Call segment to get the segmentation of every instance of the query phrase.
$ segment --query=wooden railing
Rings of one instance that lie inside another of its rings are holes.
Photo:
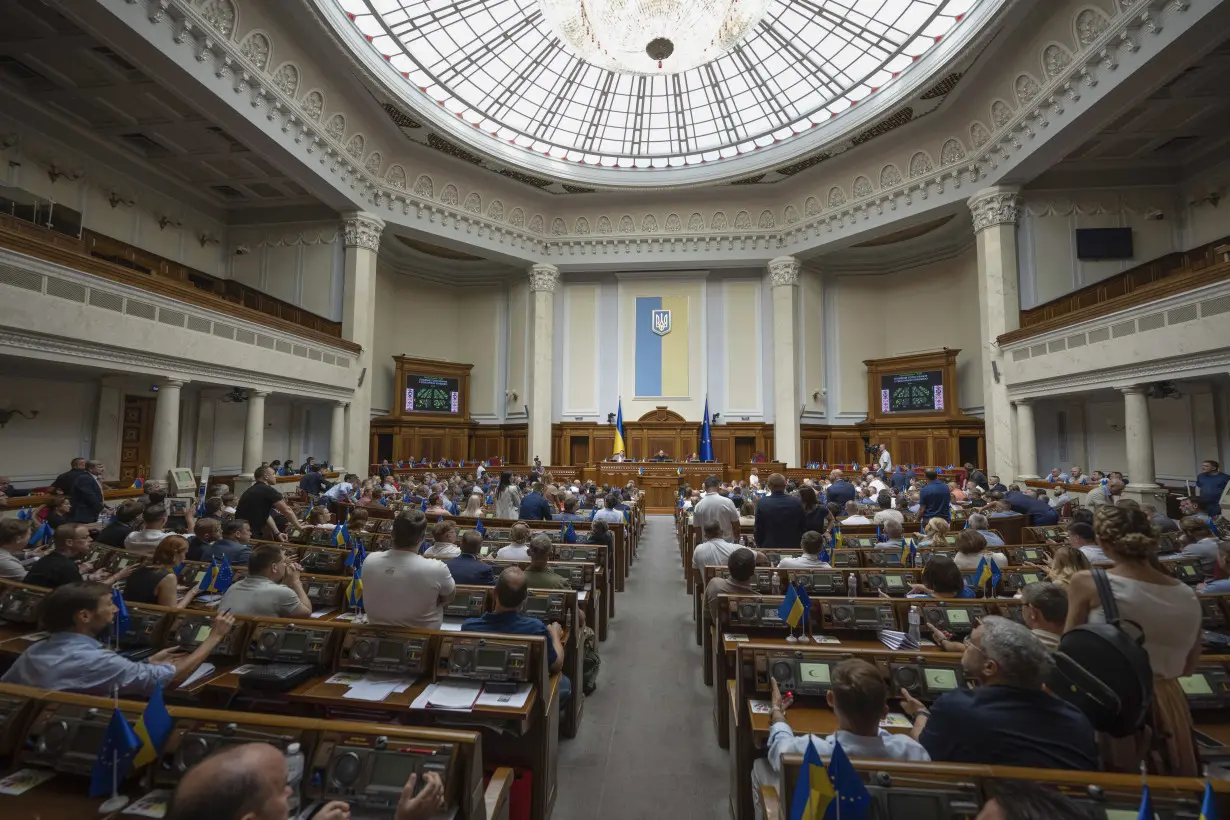
[[[1227,238],[1180,253],[1170,254],[1118,275],[1028,310],[1021,310],[1021,327],[997,337],[999,344],[1004,345],[1148,303],[1159,298],[1206,286],[1230,278],[1230,247]]]
[[[358,353],[359,346],[341,339],[341,325],[233,281],[216,277],[87,230],[81,238],[71,237],[0,213],[0,246],[47,261],[264,326]]]

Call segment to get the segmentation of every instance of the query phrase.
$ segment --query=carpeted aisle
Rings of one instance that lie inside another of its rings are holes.
[[[710,820],[727,816],[728,764],[726,753],[717,746],[711,715],[712,690],[702,682],[702,651],[694,642],[694,628],[675,538],[673,519],[669,516],[650,516],[624,593],[617,598],[617,616],[611,623],[608,641],[600,645],[602,664],[598,689],[587,701],[578,737],[561,741],[559,763],[559,794],[553,817],[557,820],[636,820],[643,818]]]

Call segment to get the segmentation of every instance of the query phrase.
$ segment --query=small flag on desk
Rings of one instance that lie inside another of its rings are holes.
[[[1155,816],[1152,805],[1151,796],[1147,782],[1143,788],[1137,820],[1155,820]]]
[[[173,568],[173,572],[178,578],[182,576],[182,573],[186,562],[182,561]]]
[[[876,525],[876,539],[877,543],[881,542],[885,540],[882,531],[881,525],[878,522]]]
[[[421,508],[423,512],[426,512],[428,508],[428,502],[426,498],[424,498],[421,504]]]
[[[791,801],[791,811],[790,820],[824,820],[828,809],[836,797],[832,782],[814,743],[809,742],[804,753],[802,766]]]
[[[144,478],[138,477],[134,479],[132,487],[135,488],[143,488],[144,484]]]
[[[351,540],[347,523],[340,523],[334,527],[332,534],[332,539],[335,545],[339,547],[344,547],[349,545]]]
[[[23,508],[18,510],[16,517],[19,520],[31,520],[32,516],[32,511],[28,508]]]
[[[854,768],[839,741],[835,741],[828,768],[828,775],[835,795],[834,799],[837,805],[835,815],[848,820],[865,820],[870,807],[871,797],[858,773]]]
[[[53,531],[49,523],[45,521],[32,533],[28,541],[28,546],[36,547],[43,546],[50,543],[54,537]]]
[[[638,475],[644,475],[644,471],[643,467],[639,467],[638,470]]]
[[[784,599],[778,610],[779,618],[793,629],[798,626],[803,617],[803,607],[794,584],[787,588]]]
[[[96,757],[92,772],[89,793],[89,797],[100,797],[112,794],[114,787],[125,779],[137,750],[141,748],[141,741],[132,730],[123,714],[117,708],[113,710],[111,719]]]
[[[916,543],[912,538],[904,538],[900,559],[903,567],[913,567],[917,553]]]
[[[1215,794],[1211,786],[1211,782],[1206,777],[1206,787],[1204,793],[1201,811],[1199,816],[1199,820],[1218,820],[1217,803]]]
[[[485,527],[481,519],[478,519],[475,526],[475,531],[481,535],[485,535]]]
[[[366,552],[361,540],[355,537],[353,545],[345,560],[344,565],[349,568],[362,565],[366,558]]]
[[[973,576],[974,586],[982,590],[988,582],[994,587],[997,586],[1000,580],[1001,574],[998,564],[993,560],[989,560],[985,555],[980,561]]]
[[[207,567],[198,586],[198,591],[207,593],[215,591],[213,587],[218,571],[218,567],[216,558],[211,560],[209,567]]]
[[[677,467],[677,475],[682,475],[682,469],[681,467]]]
[[[575,530],[571,521],[567,521],[562,536],[562,540],[566,543],[577,543],[577,536]]]
[[[214,590],[218,593],[225,593],[233,583],[234,573],[228,559],[224,556],[218,569],[214,584]]]
[[[115,611],[113,618],[113,622],[114,632],[118,641],[118,637],[126,633],[128,629],[130,621],[130,616],[121,592],[118,588],[113,587],[111,596]]]
[[[796,590],[796,594],[799,602],[802,608],[802,622],[805,628],[808,624],[810,619],[811,605],[812,604],[809,593],[802,584],[797,582],[792,585]]]
[[[363,609],[363,597],[362,566],[356,566],[354,574],[350,583],[347,588],[346,593],[348,605],[352,608],[359,609]]]
[[[844,536],[839,525],[835,527],[835,549],[840,549],[844,548]]]
[[[139,768],[154,762],[170,734],[173,727],[173,721],[165,706],[162,690],[158,686],[152,695],[141,717],[133,729],[142,744],[133,761],[133,765]]]
[[[831,562],[831,554],[829,549],[825,546],[822,540],[821,549],[818,556],[820,561],[827,564]]]

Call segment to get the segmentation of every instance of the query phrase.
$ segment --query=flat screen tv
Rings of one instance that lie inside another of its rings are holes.
[[[404,412],[455,413],[459,412],[459,379],[422,375],[407,375],[404,393]]]
[[[1098,260],[1129,259],[1133,257],[1133,237],[1131,228],[1098,228],[1094,229],[1076,229],[1077,257],[1082,260]]]
[[[888,413],[944,410],[943,370],[930,370],[924,371],[886,375],[881,375],[881,412]]]

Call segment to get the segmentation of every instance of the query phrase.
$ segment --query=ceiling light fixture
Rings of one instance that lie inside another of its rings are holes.
[[[563,41],[582,58],[591,63],[621,73],[636,74],[679,73],[716,59],[737,45],[765,14],[770,4],[769,0],[579,0],[539,0],[539,5],[546,20]]]

